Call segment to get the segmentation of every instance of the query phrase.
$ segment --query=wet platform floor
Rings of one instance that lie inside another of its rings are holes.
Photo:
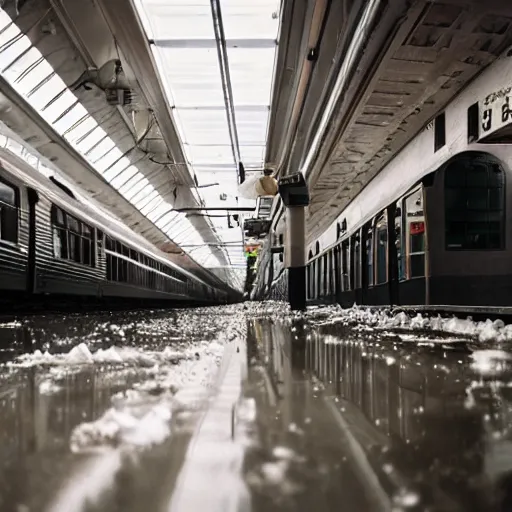
[[[512,374],[506,345],[487,347],[471,339],[429,340],[427,335],[356,329],[311,318],[294,318],[266,309],[239,306],[182,312],[136,312],[99,315],[33,318],[0,326],[0,511],[60,511],[216,510],[221,511],[337,511],[427,510],[432,511],[503,511],[512,509]],[[39,349],[54,356],[18,355]],[[500,359],[474,357],[483,352]]]

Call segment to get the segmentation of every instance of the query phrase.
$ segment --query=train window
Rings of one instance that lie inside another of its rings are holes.
[[[322,293],[325,297],[326,296],[328,295],[329,283],[329,277],[328,260],[328,256],[326,253],[322,258],[322,270],[323,276],[322,278],[323,282],[323,286]]]
[[[388,279],[387,272],[388,239],[387,228],[387,217],[384,213],[378,220],[376,226],[376,284],[381,284],[386,283]]]
[[[353,266],[352,264],[353,272],[353,280],[352,278],[353,285],[353,289],[361,289],[361,250],[360,235],[358,234],[352,237],[353,251]]]
[[[79,221],[73,217],[69,215],[67,215],[67,226],[69,230],[74,232],[76,233],[80,233],[80,228]]]
[[[68,259],[68,243],[66,225],[66,214],[59,208],[55,206],[52,207],[53,239],[54,257]]]
[[[328,293],[330,296],[335,295],[336,292],[335,287],[335,280],[334,278],[336,274],[336,272],[334,260],[334,250],[331,250],[328,255],[329,263],[328,275],[329,277],[329,288]]]
[[[395,240],[397,255],[398,275],[398,279],[401,281],[407,279],[406,270],[406,260],[404,252],[406,247],[404,236],[405,236],[405,232],[403,228],[402,203],[402,200],[399,200],[396,205],[395,216],[395,226],[396,240]]]
[[[445,113],[443,112],[436,117],[434,121],[434,152],[436,152],[446,144],[446,128]]]
[[[311,299],[311,264],[307,264],[306,267],[306,276],[307,294],[307,299]]]
[[[315,264],[316,285],[315,292],[315,296],[316,298],[320,298],[321,294],[322,284],[322,261],[320,257],[316,259]]]
[[[350,291],[349,272],[349,244],[348,239],[342,243],[341,265],[342,273],[342,291]]]
[[[95,256],[93,230],[91,227],[60,209],[53,204],[51,214],[52,224],[54,256],[58,258],[67,259],[90,266],[95,266]]]
[[[367,283],[369,287],[374,285],[374,258],[373,235],[373,227],[370,227],[367,232],[366,247],[366,253],[367,275]]]
[[[468,143],[470,143],[478,141],[479,135],[479,128],[480,124],[479,113],[479,108],[478,103],[475,103],[469,107],[467,111],[467,129]]]
[[[406,248],[407,254],[407,274],[408,278],[423,277],[425,274],[425,245],[426,241],[425,232],[425,221],[423,203],[423,190],[421,187],[405,198],[404,204],[405,216],[405,224],[407,236]]]
[[[4,181],[0,181],[0,239],[8,242],[17,243],[18,239],[18,221],[19,191],[15,186],[11,185]]]
[[[504,172],[500,165],[481,159],[470,159],[466,158],[454,161],[445,170],[445,241],[447,250],[494,250],[504,248],[504,231],[505,195]]]

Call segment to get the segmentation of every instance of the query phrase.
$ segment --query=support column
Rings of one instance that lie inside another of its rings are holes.
[[[286,221],[287,228],[285,248],[285,265],[288,270],[288,298],[290,306],[292,310],[302,310],[306,309],[306,269],[305,224],[305,208],[302,206],[292,206],[287,208],[286,213]]]

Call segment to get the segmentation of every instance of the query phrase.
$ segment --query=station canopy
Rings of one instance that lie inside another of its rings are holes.
[[[243,207],[254,206],[254,201],[238,198],[238,170],[241,162],[248,174],[262,169],[264,164],[279,23],[279,0],[194,0],[133,0],[154,55],[160,79],[170,107],[191,175],[195,176],[198,186],[194,192],[197,200],[207,208],[233,206]],[[209,214],[213,228],[220,239],[230,265],[234,267],[245,265],[242,231],[235,218],[228,221],[224,210],[183,213],[177,212],[151,184],[137,166],[130,162],[44,57],[4,11],[0,9],[0,64],[2,76],[23,96],[26,101],[117,190],[136,208],[200,264],[207,267],[218,266],[217,258],[190,221],[190,215]]]

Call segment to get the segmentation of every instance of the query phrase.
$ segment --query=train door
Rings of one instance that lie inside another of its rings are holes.
[[[37,271],[36,267],[37,261],[37,247],[36,243],[37,233],[37,225],[36,206],[39,200],[39,197],[37,191],[31,188],[27,188],[28,206],[29,210],[28,214],[29,218],[29,232],[28,255],[27,282],[27,292],[31,294],[36,291],[36,281]]]
[[[424,206],[424,193],[422,185],[405,196],[401,202],[400,229],[400,234],[397,238],[398,269],[399,281],[399,303],[403,305],[420,305],[427,304],[426,267],[426,230]],[[399,218],[395,217],[395,226]]]
[[[398,251],[400,231],[396,229],[397,217],[397,206],[393,204],[387,208],[388,245],[387,249],[388,253],[388,276],[389,304],[398,304]],[[397,220],[400,224],[400,219]]]
[[[347,305],[351,306],[354,302],[354,299],[350,284],[351,280],[350,271],[351,268],[350,263],[350,257],[351,253],[350,246],[350,240],[348,239],[342,242],[340,249],[340,258],[341,288],[339,301],[343,306]]]
[[[341,272],[341,246],[339,245],[334,248],[333,253],[333,293],[334,301],[339,303],[341,298],[341,277],[342,279]]]
[[[375,223],[374,236],[374,287],[372,297],[372,304],[385,305],[390,304],[389,281],[389,253],[388,248],[389,244],[388,227],[388,216],[386,210],[378,216]]]
[[[374,304],[374,279],[375,275],[374,260],[374,230],[373,221],[362,227],[361,259],[361,278],[362,300],[362,304]]]
[[[314,297],[314,265],[312,261],[313,255],[312,251],[310,250],[308,255],[307,274],[306,272],[307,278],[307,292],[308,290],[307,296],[308,300],[312,300]]]
[[[322,287],[323,295],[324,299],[328,298],[329,294],[330,271],[328,267],[328,254],[324,254],[322,258],[322,267],[323,273],[322,271],[323,279],[323,289]]]
[[[354,299],[357,304],[363,304],[362,275],[361,268],[362,270],[362,261],[361,238],[360,230],[351,237],[351,250],[350,259],[351,263],[350,265],[352,289],[354,293]]]

